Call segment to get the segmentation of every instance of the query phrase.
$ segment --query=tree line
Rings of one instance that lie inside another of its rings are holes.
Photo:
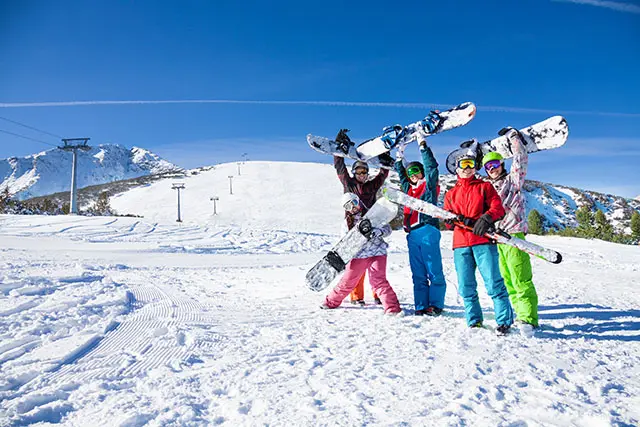
[[[601,210],[597,209],[594,214],[588,206],[581,206],[576,212],[577,227],[568,227],[558,230],[550,230],[546,231],[544,224],[545,220],[544,216],[534,209],[530,211],[528,216],[529,234],[545,235],[544,234],[565,236],[569,237],[594,238],[617,243],[630,244],[638,244],[640,241],[640,213],[633,211],[630,222],[631,234],[627,234],[623,232],[617,232]]]
[[[57,203],[47,198],[37,201],[34,200],[24,201],[13,200],[7,187],[0,194],[0,213],[9,214],[36,215],[63,215],[68,214],[70,210],[70,206],[69,202]],[[88,208],[77,211],[79,215],[94,216],[117,216],[118,214],[111,208],[108,194],[102,191],[94,204]]]

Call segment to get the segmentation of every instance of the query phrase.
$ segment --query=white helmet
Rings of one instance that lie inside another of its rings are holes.
[[[359,197],[355,194],[350,192],[346,192],[348,193],[344,193],[341,199],[341,203],[344,209],[348,211],[352,210],[355,207],[360,205],[360,201]]]

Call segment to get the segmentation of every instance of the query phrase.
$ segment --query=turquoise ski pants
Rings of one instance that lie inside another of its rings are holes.
[[[498,325],[511,325],[513,321],[513,311],[509,300],[509,296],[499,269],[499,257],[496,245],[490,244],[482,244],[473,246],[454,249],[454,262],[458,279],[459,292],[464,302],[467,325],[470,326],[483,321],[483,315],[479,300],[477,289],[476,272],[477,267],[483,279],[488,295],[493,299],[495,318]]]
[[[433,226],[429,225],[425,225],[417,229],[411,231],[407,235],[407,240],[410,264],[412,275],[415,310],[424,310],[431,306],[443,309],[446,289],[446,284],[443,269],[440,247],[441,234],[440,230]]]

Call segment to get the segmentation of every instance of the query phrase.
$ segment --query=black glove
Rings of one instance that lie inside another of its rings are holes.
[[[339,143],[348,145],[352,144],[352,142],[347,134],[349,131],[349,129],[341,129],[336,136],[335,141]]]
[[[345,154],[349,152],[349,147],[354,144],[353,143],[347,134],[349,131],[349,129],[341,129],[336,136],[335,140],[337,143],[340,150],[345,153]]]
[[[482,236],[488,231],[493,228],[494,220],[487,214],[483,214],[475,223],[473,227],[473,234],[480,236]]]
[[[456,218],[448,219],[444,220],[445,224],[453,228],[455,224],[455,222],[462,223],[467,226],[472,227],[473,227],[475,221],[462,215],[457,215]]]

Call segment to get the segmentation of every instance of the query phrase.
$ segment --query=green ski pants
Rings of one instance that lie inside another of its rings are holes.
[[[538,327],[538,297],[532,279],[532,268],[529,254],[509,245],[502,244],[498,244],[500,271],[502,275],[514,310],[519,320]],[[512,233],[512,235],[521,239],[525,238],[524,233]]]

